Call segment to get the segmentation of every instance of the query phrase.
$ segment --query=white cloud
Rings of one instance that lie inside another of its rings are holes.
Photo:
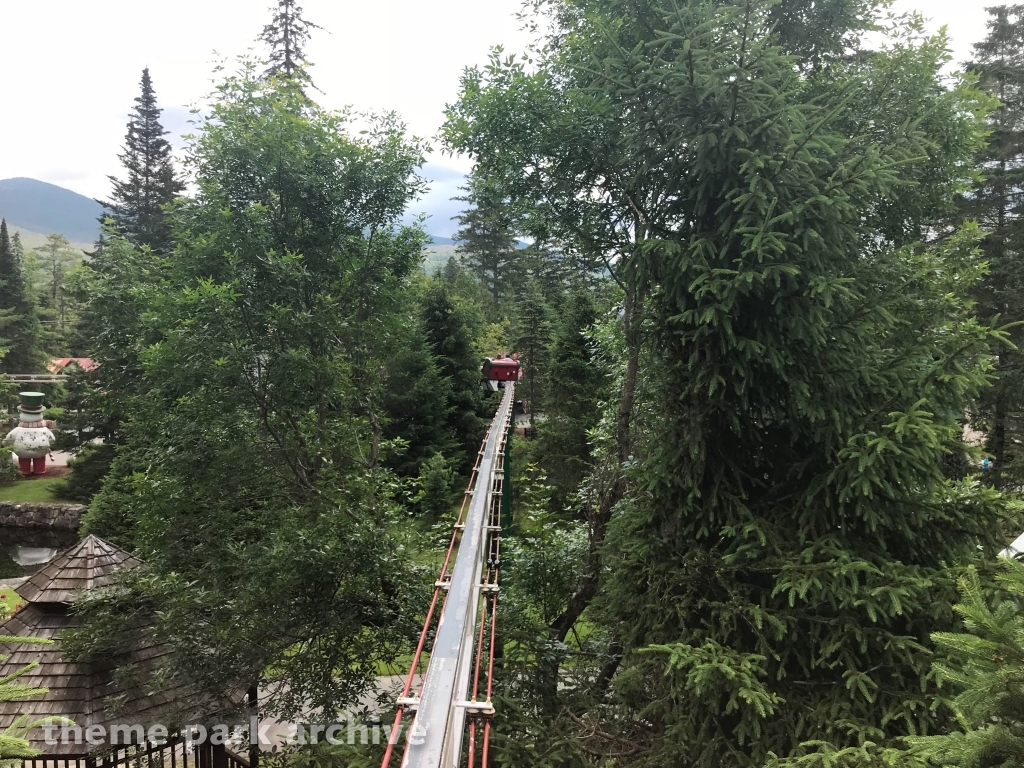
[[[0,178],[26,176],[56,183],[92,197],[104,198],[109,191],[108,174],[116,174],[127,114],[137,94],[141,69],[149,65],[167,127],[177,135],[188,130],[188,106],[199,102],[212,86],[212,62],[250,50],[267,19],[270,0],[181,0],[160,4],[139,0],[53,0],[4,4],[4,34],[0,52],[4,120],[0,120]],[[463,67],[486,62],[490,46],[502,44],[510,51],[522,51],[528,40],[515,17],[522,0],[380,0],[358,3],[335,0],[304,0],[306,16],[326,29],[315,33],[307,52],[315,65],[312,74],[323,93],[317,99],[329,108],[350,104],[362,111],[397,110],[415,135],[433,137],[442,123],[445,104],[455,100]],[[896,11],[920,8],[938,24],[948,24],[958,61],[969,57],[971,44],[983,37],[985,15],[982,0],[895,0]],[[434,154],[424,171],[433,189],[414,209],[434,213],[428,231],[448,236],[455,226],[445,220],[460,206],[450,202],[468,166],[467,160]]]

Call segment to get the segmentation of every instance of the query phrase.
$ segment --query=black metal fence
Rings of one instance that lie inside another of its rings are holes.
[[[85,755],[47,756],[43,755],[24,760],[22,768],[251,768],[249,760],[233,752],[222,745],[189,745],[183,739],[162,745],[128,746],[110,752]]]

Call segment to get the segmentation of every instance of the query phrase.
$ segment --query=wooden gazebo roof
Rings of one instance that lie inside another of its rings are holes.
[[[76,592],[111,585],[114,572],[122,569],[135,567],[141,563],[127,552],[93,535],[89,535],[83,541],[69,549],[48,564],[16,591],[26,601],[33,604],[69,604],[76,600]]]
[[[118,667],[131,663],[152,671],[170,651],[143,631],[135,648],[124,657],[92,663],[70,663],[63,658],[59,640],[61,633],[81,626],[81,619],[69,609],[83,590],[111,585],[115,571],[138,566],[140,562],[128,553],[94,536],[89,537],[67,550],[16,591],[29,603],[0,626],[0,636],[49,639],[56,641],[53,645],[11,644],[0,649],[10,659],[0,664],[0,678],[35,662],[40,665],[19,678],[19,683],[49,689],[48,693],[11,702],[0,702],[0,733],[22,715],[29,714],[34,719],[68,717],[84,730],[90,726],[127,722],[143,724],[154,721],[181,697],[188,698],[183,691],[163,692],[151,695],[142,690],[121,691],[114,685],[113,672]],[[30,734],[30,742],[45,755],[84,755],[91,751],[87,744],[45,744],[43,730],[37,729]],[[119,703],[117,715],[109,713],[106,702],[116,696]]]

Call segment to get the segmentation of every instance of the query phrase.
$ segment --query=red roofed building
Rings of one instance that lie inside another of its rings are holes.
[[[100,365],[90,358],[81,358],[65,357],[50,359],[47,365],[47,369],[54,374],[60,374],[64,372],[67,367],[73,363],[77,365],[87,373],[97,368]]]

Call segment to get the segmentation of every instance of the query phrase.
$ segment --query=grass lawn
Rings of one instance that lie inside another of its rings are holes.
[[[54,485],[62,480],[62,478],[44,478],[35,480],[19,480],[11,484],[0,486],[0,501],[17,502],[61,502],[52,492]]]

